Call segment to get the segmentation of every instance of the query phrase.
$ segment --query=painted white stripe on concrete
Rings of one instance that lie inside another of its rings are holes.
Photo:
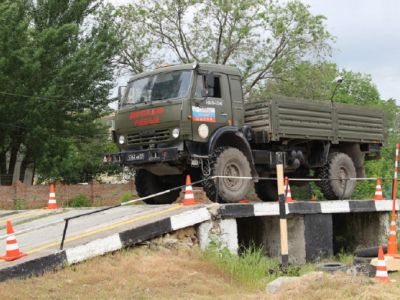
[[[391,211],[392,209],[392,201],[390,200],[377,200],[379,201],[374,201],[375,205],[376,211]],[[398,211],[398,206],[396,202],[396,208]]]
[[[171,224],[172,230],[176,230],[194,225],[195,224],[210,220],[211,217],[207,209],[208,208],[203,207],[203,208],[187,211],[170,217]]]
[[[321,212],[324,213],[346,213],[350,212],[350,208],[349,203],[348,201],[321,201],[320,203],[319,201],[321,208]]]
[[[93,257],[105,254],[105,253],[121,249],[122,248],[122,244],[120,239],[119,234],[115,234],[108,237],[100,239],[95,240],[83,245],[72,248],[66,250],[66,254],[68,263],[73,264],[87,259]]]
[[[278,202],[272,202],[268,203],[255,203],[253,204],[254,210],[254,215],[257,216],[278,216],[279,214],[279,206]],[[288,208],[286,204],[286,212],[288,212]]]

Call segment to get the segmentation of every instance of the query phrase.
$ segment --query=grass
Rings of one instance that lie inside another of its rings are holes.
[[[262,288],[266,286],[264,285],[282,275],[289,276],[299,276],[314,270],[314,265],[308,264],[301,266],[291,266],[285,271],[281,270],[279,261],[275,258],[270,258],[265,256],[262,249],[252,246],[243,250],[242,255],[236,255],[229,252],[226,248],[222,249],[216,244],[212,243],[203,254],[205,259],[214,263],[223,271],[229,274],[233,278],[242,284],[254,288]]]
[[[240,299],[243,294],[251,295],[254,300],[263,294],[259,291],[254,291],[235,282],[231,277],[220,270],[213,263],[205,261],[199,251],[185,251],[181,250],[171,251],[154,251],[146,249],[135,249],[122,251],[104,256],[95,258],[84,263],[68,267],[55,273],[50,272],[41,277],[30,278],[25,280],[13,280],[0,283],[0,289],[1,299],[150,299]]]
[[[336,260],[344,264],[345,264],[349,265],[353,263],[354,255],[347,253],[342,250],[336,255],[335,260]]]
[[[249,286],[254,287],[260,287],[268,281],[269,277],[268,270],[275,270],[279,268],[279,263],[277,260],[268,258],[263,255],[261,250],[253,247],[245,250],[241,256],[235,255],[229,252],[229,250],[225,248],[221,250],[219,248],[216,244],[213,244],[204,251],[204,257],[205,259],[214,263],[222,270],[226,272],[236,280]]]

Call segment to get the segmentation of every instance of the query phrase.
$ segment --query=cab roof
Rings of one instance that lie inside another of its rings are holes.
[[[195,63],[190,64],[178,64],[174,65],[162,66],[153,70],[134,75],[129,81],[130,82],[139,78],[145,77],[151,75],[168,72],[180,70],[194,70]],[[217,64],[213,64],[199,63],[197,68],[201,71],[209,71],[217,73],[223,73],[228,75],[232,75],[241,76],[240,71],[236,67],[224,65]]]

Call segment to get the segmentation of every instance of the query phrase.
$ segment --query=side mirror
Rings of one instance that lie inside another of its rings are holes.
[[[213,72],[211,72],[206,75],[206,87],[207,95],[205,96],[212,97],[214,96],[215,78],[215,77]]]

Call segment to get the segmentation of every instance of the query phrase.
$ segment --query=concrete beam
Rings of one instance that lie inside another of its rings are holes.
[[[211,243],[215,243],[220,249],[226,248],[232,253],[237,254],[239,248],[238,237],[237,224],[236,219],[219,219],[212,222],[201,223],[198,227],[197,231],[200,247],[204,251]]]

